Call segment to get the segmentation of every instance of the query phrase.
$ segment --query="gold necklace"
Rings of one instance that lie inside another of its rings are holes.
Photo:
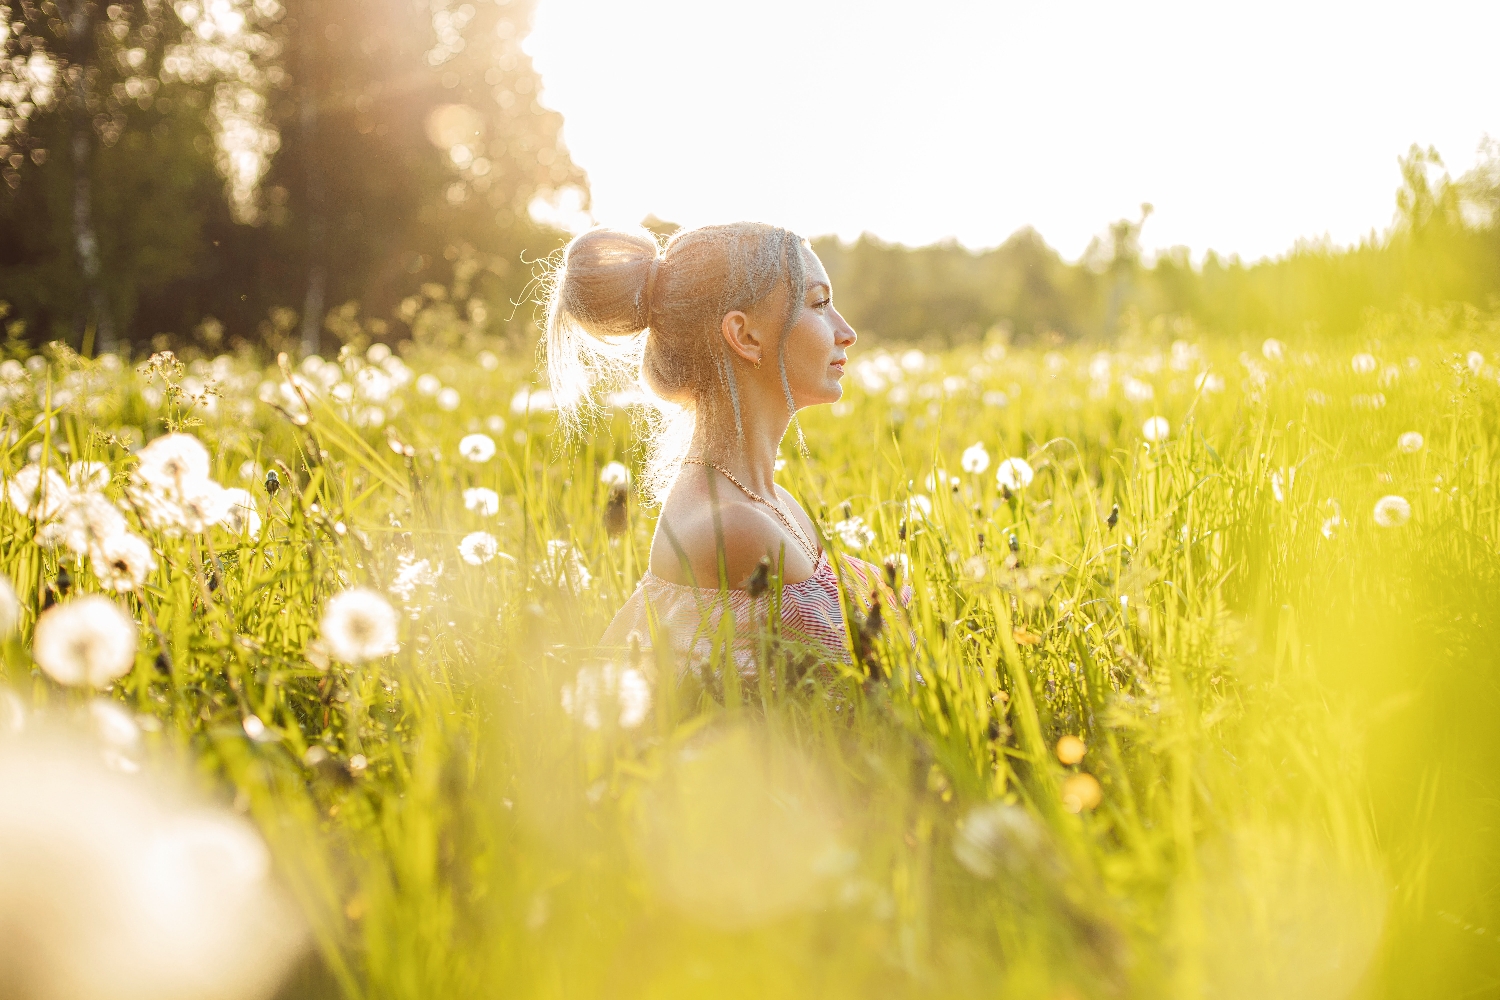
[[[696,464],[711,468],[719,472],[750,499],[768,508],[788,530],[804,553],[815,566],[818,562],[818,549],[807,537],[802,529],[778,506],[748,488],[727,470],[716,463],[700,458],[690,457],[684,460],[684,464]]]

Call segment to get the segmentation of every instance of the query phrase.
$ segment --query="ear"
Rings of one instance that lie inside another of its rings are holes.
[[[749,364],[754,365],[760,362],[764,356],[765,346],[762,339],[762,332],[752,324],[750,317],[744,311],[736,310],[725,314],[721,322],[721,333],[730,351]]]

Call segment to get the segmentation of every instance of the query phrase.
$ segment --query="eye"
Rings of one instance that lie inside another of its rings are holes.
[[[813,308],[822,309],[827,308],[831,303],[831,297],[824,297],[813,304]]]

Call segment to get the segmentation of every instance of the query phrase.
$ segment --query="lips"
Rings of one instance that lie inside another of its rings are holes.
[[[837,368],[842,372],[846,363],[846,359],[840,359],[830,363],[830,366]]]

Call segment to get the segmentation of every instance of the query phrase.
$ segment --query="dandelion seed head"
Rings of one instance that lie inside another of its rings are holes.
[[[1399,436],[1397,443],[1398,451],[1404,454],[1413,454],[1420,451],[1424,447],[1425,439],[1421,433],[1414,431],[1409,431]]]
[[[38,528],[37,543],[49,547],[65,547],[77,555],[84,555],[94,546],[106,539],[127,532],[128,526],[124,514],[106,497],[98,492],[69,493],[54,519]]]
[[[196,437],[182,433],[173,433],[154,439],[137,453],[138,463],[132,477],[146,485],[154,487],[164,492],[177,490],[179,484],[195,482],[208,479],[211,471],[211,461],[208,451]]]
[[[137,646],[137,625],[113,600],[97,595],[86,595],[54,606],[39,616],[34,633],[32,655],[38,666],[56,682],[65,686],[103,688],[130,670],[134,663]]]
[[[437,393],[436,402],[440,409],[449,412],[457,410],[460,404],[460,395],[457,390],[451,387],[445,387]]]
[[[483,517],[493,517],[499,512],[500,500],[497,491],[484,487],[465,488],[462,493],[463,501],[466,509]]]
[[[990,456],[982,442],[977,442],[964,450],[961,456],[961,467],[967,474],[978,475],[984,473],[990,465]]]
[[[1465,362],[1470,372],[1476,375],[1480,373],[1485,361],[1485,356],[1481,353],[1477,351],[1470,351],[1466,356]]]
[[[1375,372],[1378,367],[1377,359],[1371,354],[1362,352],[1354,355],[1351,359],[1351,368],[1356,374],[1367,375]]]
[[[111,479],[110,469],[106,463],[94,461],[73,462],[69,467],[67,477],[70,487],[75,491],[99,491],[107,487]]]
[[[859,550],[863,548],[874,540],[874,530],[858,515],[835,522],[834,531],[844,545],[850,549]]]
[[[14,632],[19,623],[22,609],[19,598],[7,576],[0,575],[0,640],[4,640]]]
[[[649,683],[641,672],[633,668],[622,668],[614,664],[607,664],[600,667],[586,667],[579,670],[573,682],[564,686],[561,692],[561,703],[565,712],[587,728],[597,731],[612,714],[617,725],[624,729],[636,729],[649,714],[652,698]]]
[[[436,396],[442,388],[441,380],[428,372],[418,376],[415,382],[415,387],[418,393],[425,396]]]
[[[998,468],[996,477],[998,485],[1013,492],[1022,490],[1029,486],[1034,477],[1034,470],[1025,460],[1017,457],[1012,457],[1001,462]]]
[[[258,538],[262,525],[254,495],[245,489],[237,488],[226,488],[222,497],[226,512],[221,523],[233,535],[247,535],[252,539]]]
[[[1158,415],[1150,418],[1143,423],[1143,435],[1146,440],[1154,443],[1166,440],[1170,435],[1170,424],[1165,417]]]
[[[1387,495],[1379,499],[1374,506],[1373,515],[1376,525],[1385,528],[1392,528],[1404,526],[1411,518],[1412,512],[1411,505],[1404,497],[1397,495]]]
[[[464,562],[473,566],[483,565],[494,559],[499,553],[499,544],[494,535],[481,531],[475,531],[463,537],[458,546],[459,553]]]
[[[491,460],[496,453],[496,445],[493,439],[486,434],[480,433],[468,434],[460,440],[458,449],[461,456],[471,462],[482,464]]]
[[[91,568],[105,589],[119,593],[136,591],[145,584],[147,578],[156,566],[155,556],[150,544],[140,537],[126,530],[99,540],[90,547]]]
[[[1261,350],[1263,357],[1267,360],[1275,362],[1281,362],[1284,358],[1285,346],[1280,340],[1273,338],[1268,338],[1263,341]]]
[[[47,521],[57,516],[71,495],[66,479],[50,466],[45,471],[34,461],[18,471],[5,482],[5,497],[19,513],[39,521]]]
[[[627,488],[631,481],[631,475],[627,466],[618,461],[611,461],[600,470],[599,481],[605,486],[611,489]]]
[[[346,663],[359,664],[395,653],[398,649],[398,616],[394,609],[379,593],[359,586],[345,591],[328,600],[320,625],[321,638],[332,658]]]
[[[535,573],[550,585],[565,587],[576,593],[588,587],[593,580],[581,553],[569,541],[558,539],[548,540],[546,556],[536,565]]]

